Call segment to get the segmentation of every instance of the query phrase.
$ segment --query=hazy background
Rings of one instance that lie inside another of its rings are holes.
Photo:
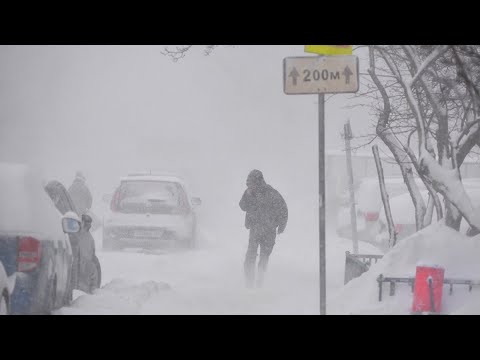
[[[220,237],[226,237],[231,229],[242,229],[244,216],[237,205],[245,187],[245,178],[252,168],[263,170],[266,180],[283,194],[290,208],[290,224],[316,232],[318,171],[317,108],[316,95],[288,96],[283,93],[282,59],[291,56],[308,56],[303,51],[303,45],[274,46],[262,45],[219,48],[209,56],[204,56],[200,46],[176,64],[161,54],[164,46],[0,46],[0,161],[31,163],[44,168],[50,178],[55,178],[69,186],[77,169],[83,170],[94,197],[94,208],[100,209],[101,196],[112,191],[119,177],[135,171],[162,169],[179,172],[188,178],[193,194],[203,199],[202,214],[204,223]],[[326,144],[329,149],[342,149],[340,132],[347,117],[351,118],[354,132],[362,132],[370,123],[366,112],[341,109],[350,95],[336,95],[326,103]],[[313,251],[319,241],[314,237],[307,237]]]

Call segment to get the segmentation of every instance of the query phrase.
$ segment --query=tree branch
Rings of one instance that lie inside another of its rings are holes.
[[[175,50],[171,50],[167,47],[165,47],[163,52],[160,52],[164,55],[169,57],[175,62],[184,57],[187,52],[194,46],[192,45],[183,45],[183,47],[176,46]]]
[[[416,82],[418,80],[422,77],[423,73],[427,70],[429,66],[433,63],[442,55],[448,50],[448,46],[443,45],[433,51],[424,61],[420,66],[416,64],[416,73],[413,77],[411,81],[412,87]],[[402,46],[404,49],[409,48],[405,52],[410,58],[413,54],[413,49],[409,46]]]

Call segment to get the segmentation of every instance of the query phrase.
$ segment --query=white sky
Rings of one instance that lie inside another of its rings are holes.
[[[98,205],[101,195],[112,190],[121,176],[133,171],[148,169],[164,169],[181,172],[188,176],[195,194],[201,196],[211,215],[227,211],[240,219],[242,215],[238,208],[238,201],[243,191],[246,176],[253,167],[262,170],[267,181],[282,192],[291,206],[301,209],[315,205],[318,179],[317,158],[317,99],[315,95],[286,96],[283,92],[282,59],[291,56],[306,56],[301,45],[274,46],[270,45],[242,46],[219,48],[209,56],[204,56],[200,46],[176,64],[161,54],[163,46],[0,46],[0,161],[32,163],[41,166],[53,177],[69,185],[76,169],[83,169]],[[364,132],[369,123],[368,113],[357,110],[342,109],[350,95],[337,95],[326,104],[326,143],[329,148],[342,148],[340,132],[347,117],[351,118],[354,133]],[[367,64],[361,61],[361,69]]]

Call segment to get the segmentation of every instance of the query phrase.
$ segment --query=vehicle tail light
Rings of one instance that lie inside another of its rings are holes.
[[[365,217],[366,221],[377,221],[379,217],[379,213],[377,212],[367,212],[366,214],[365,212]]]
[[[395,227],[395,231],[398,235],[400,233],[403,227],[403,225],[401,224],[396,224]]]
[[[34,270],[39,264],[41,259],[41,245],[40,241],[34,238],[30,237],[19,238],[18,243],[17,271],[21,272],[25,272]]]

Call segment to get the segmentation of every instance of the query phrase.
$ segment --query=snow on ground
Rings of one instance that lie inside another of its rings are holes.
[[[102,315],[129,314],[138,314],[142,304],[152,297],[156,295],[169,290],[170,286],[165,283],[160,283],[153,281],[148,281],[141,283],[136,283],[120,279],[114,279],[97,291],[92,295],[85,294],[78,296],[71,306],[63,308],[53,313],[60,315],[79,315],[83,314]]]
[[[330,314],[409,314],[413,301],[413,295],[408,284],[397,284],[396,295],[389,297],[389,284],[384,285],[382,303],[378,299],[378,284],[376,280],[379,275],[405,277],[415,276],[416,265],[420,263],[425,264],[439,265],[445,268],[445,278],[463,278],[475,280],[480,280],[480,237],[469,238],[441,224],[436,224],[403,240],[393,249],[386,254],[378,263],[373,265],[368,272],[350,282],[338,292],[336,298],[331,303]],[[480,309],[477,304],[480,296],[480,289],[474,287],[471,293],[468,292],[468,286],[454,285],[453,295],[448,295],[448,286],[444,286],[442,309],[442,313],[448,314],[461,313],[478,313]]]
[[[94,234],[97,242],[97,251],[102,267],[102,287],[92,295],[76,292],[72,305],[58,310],[55,314],[319,314],[319,299],[318,234],[314,231],[304,233],[292,231],[277,238],[277,243],[271,258],[264,288],[260,289],[246,289],[244,285],[243,270],[243,262],[248,240],[248,234],[246,230],[225,238],[218,239],[212,234],[203,233],[203,246],[194,251],[146,251],[139,249],[131,249],[115,252],[101,252],[101,229]],[[340,239],[331,230],[327,235],[327,301],[343,286],[345,255],[345,251],[352,251],[352,240]],[[380,253],[369,244],[360,243],[360,252],[365,253]]]
[[[246,248],[246,239],[232,239],[232,241],[191,251],[148,252],[132,249],[119,252],[98,252],[102,266],[104,286],[93,295],[82,295],[75,300],[71,307],[62,309],[60,313],[94,314],[101,313],[136,314],[260,314],[277,313],[308,314],[317,312],[316,300],[318,297],[315,271],[310,271],[309,266],[300,262],[283,265],[289,263],[289,253],[282,250],[282,244],[278,244],[277,253],[272,256],[270,271],[266,286],[260,290],[249,290],[244,287],[243,276],[243,259]],[[172,287],[167,291],[158,291],[158,284],[166,284]]]
[[[451,315],[480,315],[480,291],[477,289],[473,289],[472,293],[468,294],[463,297],[465,301],[461,303],[459,303],[455,310],[451,311]]]

